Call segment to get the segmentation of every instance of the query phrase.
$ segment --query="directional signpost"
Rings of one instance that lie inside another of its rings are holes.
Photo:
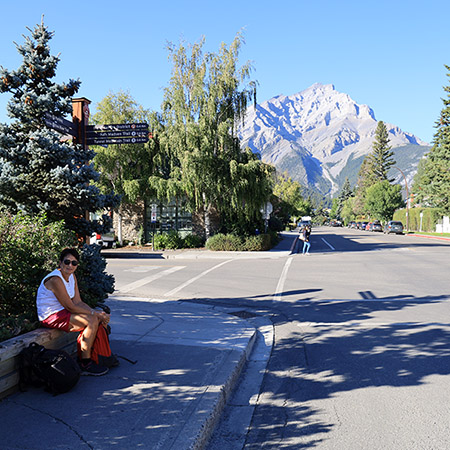
[[[65,135],[70,135],[74,137],[76,142],[80,144],[85,148],[89,145],[99,145],[106,146],[109,144],[140,144],[148,142],[149,138],[148,123],[115,124],[95,125],[88,125],[89,117],[89,106],[90,100],[83,98],[73,99],[73,123],[63,118],[57,117],[49,113],[44,113],[44,122],[46,126]]]
[[[63,134],[70,135],[75,137],[78,136],[78,131],[77,127],[74,123],[62,118],[58,117],[46,112],[44,115],[44,121],[46,126],[50,128]]]
[[[148,142],[149,138],[148,124],[144,123],[134,123],[132,124],[120,124],[98,125],[94,125],[86,126],[86,145],[92,145],[124,144],[135,144]]]

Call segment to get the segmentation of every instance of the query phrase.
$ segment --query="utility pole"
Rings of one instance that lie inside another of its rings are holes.
[[[403,177],[405,183],[406,195],[406,228],[409,233],[409,193],[407,181],[406,177],[403,171],[397,167],[395,165],[394,168],[398,170],[401,174]]]

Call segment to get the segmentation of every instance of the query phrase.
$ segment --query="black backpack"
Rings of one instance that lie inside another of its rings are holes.
[[[54,395],[67,392],[75,386],[79,379],[81,371],[76,361],[65,351],[48,349],[32,341],[30,345],[22,350],[19,355],[19,376],[20,374],[19,387],[22,392],[27,384],[37,387],[43,387]]]

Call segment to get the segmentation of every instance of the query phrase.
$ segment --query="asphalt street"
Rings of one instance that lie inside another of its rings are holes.
[[[252,316],[270,320],[274,327],[274,346],[262,374],[244,374],[243,379],[253,376],[260,387],[256,397],[252,398],[253,408],[249,426],[244,430],[230,425],[236,422],[237,407],[226,411],[222,423],[210,444],[210,449],[267,448],[297,449],[306,448],[331,449],[446,449],[450,440],[448,396],[450,389],[450,258],[450,242],[324,227],[313,229],[310,256],[297,253],[301,244],[297,242],[292,253],[273,258],[191,257],[185,254],[175,258],[108,259],[108,270],[115,275],[118,295],[162,303],[173,300],[227,307],[238,307]],[[294,243],[296,234],[284,237]]]

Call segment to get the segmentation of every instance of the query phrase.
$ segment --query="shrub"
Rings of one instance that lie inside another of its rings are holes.
[[[263,251],[271,249],[271,239],[270,235],[266,234],[259,235],[247,237],[244,243],[244,249],[248,251]]]
[[[217,251],[261,251],[268,250],[278,242],[277,233],[273,232],[273,233],[249,236],[245,238],[237,236],[233,234],[217,234],[209,238],[205,246],[210,250]]]
[[[55,268],[55,264],[62,248],[73,245],[76,241],[73,234],[64,229],[63,222],[47,224],[45,214],[33,218],[22,214],[12,215],[3,211],[0,220],[0,304],[1,330],[0,339],[6,339],[38,327],[38,322],[35,302],[37,289],[43,277]]]
[[[166,248],[167,242],[167,237],[165,233],[157,233],[159,234],[155,234],[153,240],[154,249],[157,250],[162,250]]]
[[[183,248],[183,240],[179,234],[176,230],[171,230],[166,233],[161,233],[155,234],[154,239],[154,249],[157,250],[172,249],[176,249]]]
[[[37,290],[44,276],[56,268],[61,250],[66,247],[74,247],[77,243],[74,234],[65,229],[63,222],[48,223],[44,214],[34,217],[21,214],[13,215],[3,212],[0,219],[0,341],[39,327],[35,303]],[[114,284],[114,277],[105,273],[106,263],[100,255],[100,247],[96,245],[86,246],[82,248],[80,265],[76,272],[82,299],[93,306],[107,297],[107,293],[113,292]]]
[[[183,244],[184,248],[195,248],[202,247],[203,243],[203,238],[195,234],[189,234],[185,236],[183,240]]]
[[[243,242],[242,238],[233,234],[225,234],[219,233],[209,238],[206,242],[206,246],[209,250],[218,251],[239,251],[243,250]]]
[[[78,283],[81,297],[83,301],[94,308],[98,303],[103,303],[110,293],[114,293],[114,276],[106,273],[106,260],[100,254],[101,247],[95,244],[89,245],[84,244],[80,257],[80,264],[76,273]]]

